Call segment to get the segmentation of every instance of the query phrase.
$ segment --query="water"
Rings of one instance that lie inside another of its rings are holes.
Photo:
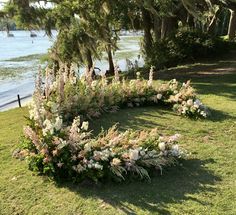
[[[29,95],[33,93],[34,87],[35,76],[37,72],[38,68],[40,64],[39,56],[46,53],[53,43],[53,40],[55,40],[56,34],[55,30],[53,33],[53,38],[48,38],[43,31],[36,32],[37,36],[36,38],[30,38],[30,32],[26,31],[12,31],[15,37],[11,38],[6,37],[6,33],[0,32],[0,103],[0,110],[3,109],[1,106],[11,101],[16,99],[17,93],[22,97]],[[128,35],[124,36],[121,36],[121,39],[118,44],[119,49],[116,53],[114,57],[115,60],[123,71],[127,69],[126,58],[134,61],[140,53],[139,52],[140,48],[139,44],[140,36],[135,36]],[[95,62],[95,66],[100,68],[102,71],[106,71],[108,68],[107,62],[104,55],[103,60]],[[140,67],[143,63],[142,60],[139,60]],[[19,57],[25,57],[20,59]],[[80,70],[84,70],[81,67]]]

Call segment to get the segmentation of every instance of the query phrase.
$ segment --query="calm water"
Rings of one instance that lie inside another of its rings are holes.
[[[33,93],[35,76],[40,63],[39,59],[12,59],[15,58],[23,57],[37,54],[45,54],[51,46],[56,35],[56,32],[53,32],[54,37],[49,39],[43,32],[44,31],[36,32],[38,36],[35,38],[30,38],[30,33],[26,31],[16,31],[11,33],[13,33],[15,37],[11,38],[7,38],[5,33],[0,32],[0,111],[2,105],[16,99],[17,94],[19,94],[23,97]],[[127,58],[134,61],[139,53],[140,48],[139,43],[139,36],[121,36],[121,39],[119,43],[120,50],[116,51],[115,60],[118,64],[122,70],[127,70],[126,59]],[[106,61],[102,60],[103,61],[96,62],[96,67],[99,67],[103,71],[108,70],[108,65]],[[139,64],[141,65],[144,63],[140,59]],[[83,71],[83,68],[79,69]]]

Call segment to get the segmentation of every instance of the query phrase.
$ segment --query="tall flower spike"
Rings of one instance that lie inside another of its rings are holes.
[[[116,62],[114,70],[115,78],[115,82],[118,82],[116,83],[120,82],[119,73],[120,68],[119,67],[117,63]]]
[[[43,91],[42,82],[43,84],[42,77],[42,70],[40,65],[39,67],[38,76],[36,77],[35,88],[36,90],[35,91],[38,95],[42,96],[43,95]]]
[[[86,80],[89,86],[92,84],[93,78],[94,65],[89,69],[90,68],[86,68],[86,70],[85,74]]]
[[[49,98],[50,90],[50,79],[51,71],[49,67],[46,67],[45,72],[45,96],[47,100]]]
[[[64,77],[63,66],[61,66],[59,70],[59,74],[58,81],[59,81],[58,86],[58,102],[61,103],[64,99],[64,86],[65,82],[64,81]]]
[[[154,67],[155,66],[151,66],[149,74],[148,86],[152,86],[153,81]]]
[[[70,69],[69,76],[69,80],[71,84],[75,84],[77,82],[77,78],[75,73],[76,71],[77,69],[78,71],[78,68],[76,64],[74,63],[72,63]]]

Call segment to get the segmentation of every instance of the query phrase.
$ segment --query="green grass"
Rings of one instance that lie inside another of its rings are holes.
[[[9,59],[5,61],[16,62],[21,62],[28,61],[39,60],[43,59],[48,55],[46,54],[33,54],[31,55],[23,56]]]
[[[30,68],[25,66],[21,66],[23,67],[16,67],[18,68],[12,67],[0,67],[0,80],[3,80],[13,78],[22,78],[24,74],[30,71]]]
[[[192,79],[193,84],[203,102],[212,109],[212,116],[207,120],[192,120],[178,116],[170,110],[154,107],[147,107],[121,110],[115,114],[106,114],[100,119],[95,120],[93,128],[97,134],[102,126],[106,129],[118,121],[120,131],[128,128],[139,129],[157,127],[161,133],[170,134],[179,133],[183,135],[181,145],[191,153],[189,158],[176,167],[171,167],[163,171],[163,175],[153,177],[151,183],[135,181],[118,184],[113,183],[94,185],[87,183],[77,185],[67,184],[56,184],[45,177],[36,175],[28,170],[26,163],[12,158],[11,153],[17,146],[18,139],[22,132],[22,127],[25,123],[24,117],[27,113],[27,109],[17,109],[0,113],[0,215],[19,214],[87,214],[144,214],[178,214],[183,215],[187,214],[232,215],[236,214],[236,89],[236,61],[232,58],[230,62],[217,62],[213,65],[198,64],[158,73],[157,75],[160,79],[165,80],[175,77],[182,80]]]

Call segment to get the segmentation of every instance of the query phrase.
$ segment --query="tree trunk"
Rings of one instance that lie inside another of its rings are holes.
[[[91,51],[87,49],[86,53],[86,57],[87,67],[89,70],[93,67],[93,62],[92,58]]]
[[[161,37],[163,39],[168,37],[177,29],[178,25],[177,18],[175,17],[166,17],[162,19]]]
[[[213,34],[215,35],[217,32],[217,27],[216,29],[217,25],[217,20],[219,15],[221,11],[220,8],[216,11],[216,12],[210,23],[208,27],[208,33]]]
[[[236,28],[236,12],[232,10],[231,11],[231,15],[229,24],[228,33],[229,40],[233,40],[235,38]]]
[[[148,57],[150,56],[150,50],[152,46],[152,41],[151,28],[151,24],[152,24],[150,15],[148,11],[144,8],[142,8],[143,23],[144,35],[144,50],[147,58]]]
[[[155,41],[157,41],[161,39],[161,19],[155,15],[154,16],[154,31]]]
[[[112,46],[108,45],[107,52],[108,56],[109,68],[108,74],[110,75],[114,75],[114,65],[112,53],[111,47]]]

